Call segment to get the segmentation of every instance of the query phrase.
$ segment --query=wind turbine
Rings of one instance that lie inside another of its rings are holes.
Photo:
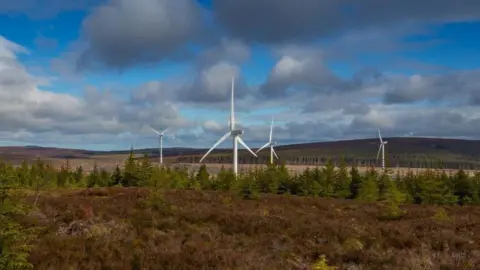
[[[274,159],[274,155],[277,159],[279,159],[277,154],[276,153],[273,146],[277,143],[272,141],[273,129],[273,124],[274,120],[272,116],[271,128],[270,126],[270,128],[269,141],[264,145],[256,151],[256,153],[260,152],[262,150],[267,147],[270,147],[270,164],[273,164]]]
[[[240,136],[244,133],[244,129],[235,129],[234,105],[234,77],[232,77],[231,94],[231,108],[229,124],[230,130],[215,143],[205,155],[201,158],[200,163],[208,156],[208,154],[229,137],[232,137],[233,141],[233,171],[236,176],[238,172],[238,142],[253,155],[257,158],[257,156],[245,143]]]
[[[152,127],[150,127],[154,132],[158,134],[159,138],[159,164],[163,164],[163,140],[164,134],[168,129],[167,127],[163,132],[159,132]]]
[[[377,155],[377,163],[379,158],[380,150],[382,153],[382,169],[385,170],[385,145],[389,142],[387,141],[383,141],[381,135],[380,131],[378,128],[378,133],[380,142],[379,149]]]

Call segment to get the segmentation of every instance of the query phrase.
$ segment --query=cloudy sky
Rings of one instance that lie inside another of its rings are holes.
[[[148,126],[162,129],[170,127],[164,146],[208,147],[227,131],[230,83],[232,76],[236,77],[236,105],[238,121],[245,130],[244,139],[251,147],[257,147],[267,140],[270,118],[275,117],[274,137],[278,144],[375,137],[377,127],[387,136],[430,136],[480,139],[480,1],[476,0],[291,0],[16,0],[0,2],[0,145],[35,145],[95,149],[126,149],[133,140],[136,147],[156,147],[156,138]]]

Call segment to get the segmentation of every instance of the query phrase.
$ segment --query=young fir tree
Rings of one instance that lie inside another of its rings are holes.
[[[18,186],[16,182],[14,170],[2,163],[0,166],[0,269],[11,270],[17,270],[30,269],[33,267],[28,261],[29,252],[32,247],[28,243],[31,238],[28,231],[19,224],[14,218],[20,215],[24,215],[23,207],[19,201],[13,199],[10,195],[10,191]]]
[[[150,186],[150,181],[152,177],[153,170],[153,166],[150,160],[147,155],[148,154],[144,154],[143,158],[141,160],[140,164],[137,169],[138,180],[138,184],[144,186]]]
[[[350,171],[350,176],[351,180],[350,185],[350,194],[351,194],[350,198],[354,199],[358,197],[360,187],[362,182],[362,178],[356,166],[352,166],[351,170]]]
[[[207,168],[205,164],[202,164],[199,169],[196,175],[194,180],[195,180],[193,187],[195,189],[207,189],[210,185],[210,176],[207,170]]]
[[[368,173],[363,177],[362,181],[357,199],[368,202],[374,202],[378,200],[379,198],[379,191],[376,178],[375,179],[375,175],[376,174]]]
[[[97,186],[99,186],[100,180],[100,171],[96,163],[94,163],[92,171],[90,173],[87,178],[87,187],[91,188]]]
[[[474,187],[472,179],[469,176],[464,170],[461,169],[456,173],[455,178],[455,190],[454,194],[458,197],[460,204],[476,204],[479,202],[479,198]]]
[[[339,167],[335,175],[336,177],[335,181],[334,190],[335,197],[340,198],[349,198],[351,195],[350,186],[351,180],[349,176],[348,170],[346,162],[342,159],[340,162]]]
[[[446,184],[444,179],[442,179],[442,175],[437,174],[428,170],[423,173],[418,175],[418,191],[417,195],[421,203],[428,204],[455,204],[457,201],[457,197],[453,194],[453,190],[450,190],[449,186]]]
[[[20,166],[16,168],[17,177],[21,186],[30,186],[30,167],[26,160],[23,160]]]
[[[78,186],[83,182],[85,176],[84,175],[84,170],[82,166],[80,164],[75,170],[73,174],[74,183],[77,187]]]
[[[123,175],[121,170],[119,166],[117,164],[116,166],[113,173],[112,173],[110,182],[110,186],[117,186],[122,184],[123,182]]]
[[[101,168],[100,171],[99,182],[99,186],[101,187],[105,187],[110,186],[111,176],[109,172],[104,168]]]
[[[323,188],[321,196],[328,197],[332,197],[334,194],[334,187],[336,178],[335,167],[335,166],[330,158],[323,169],[323,174],[324,172],[325,178],[324,183],[321,184]]]
[[[129,156],[125,162],[124,169],[124,173],[122,185],[127,187],[132,186],[137,186],[139,181],[137,165],[135,161],[133,153],[133,149],[132,149]]]

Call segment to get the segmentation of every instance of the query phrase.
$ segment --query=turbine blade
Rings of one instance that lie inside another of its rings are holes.
[[[157,130],[150,126],[150,127],[153,131],[159,135],[161,135],[161,133],[157,131]]]
[[[272,146],[273,153],[276,158],[279,159],[279,158],[274,148]]]
[[[382,146],[381,144],[377,153],[377,157],[376,159],[378,162],[379,155],[382,148]]]
[[[383,143],[383,142],[380,131],[378,128],[378,132],[379,138],[381,143]]]
[[[162,135],[170,128],[167,127],[164,131],[159,134]]]
[[[234,86],[235,78],[233,75],[232,79],[231,92],[231,108],[230,125],[230,129],[233,130],[234,130],[235,126],[234,107]]]
[[[272,142],[273,128],[274,119],[272,116],[272,119],[270,131],[269,142]]]
[[[268,141],[267,143],[257,150],[256,153],[260,152],[262,150],[266,147],[270,145],[270,144]]]
[[[245,144],[245,142],[241,139],[242,138],[238,136],[236,137],[238,142],[253,155],[256,157],[258,156]]]
[[[229,132],[227,132],[224,136],[219,139],[210,149],[202,158],[199,162],[201,163],[203,160],[204,159],[208,156],[209,153],[215,149],[215,148],[229,137],[231,133]]]

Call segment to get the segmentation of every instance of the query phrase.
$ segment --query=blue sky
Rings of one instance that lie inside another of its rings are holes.
[[[273,116],[277,119],[274,135],[279,143],[285,143],[374,137],[376,128],[381,128],[386,136],[401,136],[412,131],[419,136],[480,138],[480,132],[474,128],[480,121],[478,112],[480,80],[480,49],[480,12],[475,12],[478,3],[467,0],[462,8],[443,1],[426,10],[408,1],[398,6],[375,12],[374,0],[367,0],[350,10],[351,14],[340,21],[337,12],[346,8],[329,0],[330,5],[304,0],[274,5],[272,0],[236,2],[232,0],[178,0],[177,4],[158,0],[139,0],[134,4],[125,0],[86,1],[84,6],[75,5],[73,1],[45,0],[24,8],[0,4],[0,60],[0,69],[9,70],[0,76],[0,93],[5,96],[0,138],[6,145],[24,144],[95,149],[120,149],[129,147],[133,137],[118,135],[124,132],[135,134],[137,147],[155,147],[156,139],[148,129],[148,124],[157,128],[172,127],[170,137],[166,139],[166,146],[208,147],[227,130],[229,85],[232,75],[236,76],[238,120],[245,130],[245,141],[253,147],[261,145],[267,139],[269,119]],[[24,48],[28,53],[13,50],[12,45]],[[32,15],[41,3],[40,16]]]

